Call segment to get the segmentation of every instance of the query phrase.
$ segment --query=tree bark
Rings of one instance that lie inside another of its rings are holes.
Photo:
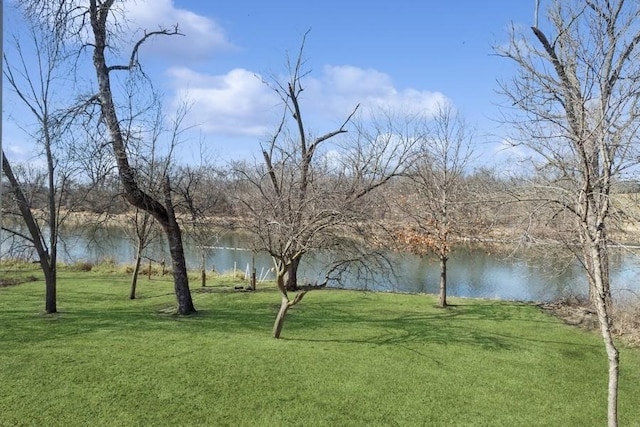
[[[273,329],[273,338],[279,339],[281,334],[286,314],[290,306],[284,276],[284,272],[288,269],[281,268],[276,262],[276,284],[280,292],[281,298],[281,305],[276,318]]]
[[[447,307],[447,264],[448,258],[445,256],[440,256],[440,271],[439,294],[439,304],[438,302],[439,307],[443,308]]]
[[[136,294],[137,282],[141,264],[142,258],[142,243],[138,242],[136,253],[136,257],[133,271],[131,280],[130,299],[136,299]]]
[[[618,394],[619,362],[619,352],[615,345],[611,329],[612,325],[611,310],[611,298],[608,284],[604,282],[608,279],[607,259],[602,258],[603,254],[601,250],[601,245],[597,242],[591,242],[591,264],[593,269],[590,273],[590,280],[593,284],[595,300],[593,302],[595,306],[598,318],[599,324],[607,355],[609,365],[608,382],[608,427],[616,427],[618,424],[617,408]]]
[[[299,303],[306,294],[311,288],[310,286],[300,290],[295,296],[293,300],[290,300],[287,293],[285,280],[284,276],[286,271],[288,270],[288,266],[284,267],[278,263],[276,263],[276,283],[280,292],[281,300],[281,305],[276,318],[273,329],[273,336],[275,339],[279,339],[281,334],[285,318],[289,308]]]
[[[203,250],[201,257],[201,287],[206,287],[206,259],[204,251]]]
[[[300,261],[300,258],[294,258],[291,262],[287,270],[287,274],[286,289],[288,291],[294,291],[298,290],[297,273]]]
[[[196,312],[191,296],[188,283],[188,278],[186,264],[183,247],[182,234],[179,226],[177,222],[171,196],[171,190],[169,178],[165,177],[163,188],[166,208],[168,220],[166,224],[162,224],[168,238],[170,252],[172,260],[172,269],[174,280],[174,288],[178,303],[178,313],[182,315],[188,315]]]
[[[45,279],[45,312],[49,314],[56,313],[57,311],[57,275],[55,267],[49,266],[47,261],[46,265],[46,269],[44,266],[43,268]]]
[[[281,333],[283,326],[285,317],[288,310],[290,306],[289,304],[289,300],[287,296],[283,295],[281,298],[281,305],[276,318],[273,329],[273,338],[278,339],[280,338]]]

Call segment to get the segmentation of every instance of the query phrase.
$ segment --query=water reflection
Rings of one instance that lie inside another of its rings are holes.
[[[453,252],[448,263],[448,292],[449,296],[492,298],[509,300],[538,301],[552,300],[569,294],[584,295],[587,287],[583,271],[574,261],[567,269],[565,260],[549,258],[537,259],[532,257],[518,259],[467,248],[460,248]],[[199,269],[204,252],[207,270],[225,271],[234,270],[246,271],[254,262],[258,277],[273,279],[271,259],[265,254],[257,254],[244,250],[235,250],[249,247],[246,238],[237,233],[230,233],[212,240],[211,246],[218,248],[202,248],[185,237],[187,263],[189,269]],[[113,228],[67,230],[63,239],[61,257],[63,261],[70,262],[81,260],[96,262],[109,258],[119,263],[132,263],[134,255],[134,244],[121,229]],[[344,287],[377,291],[392,291],[416,293],[438,293],[439,267],[437,260],[430,258],[419,258],[411,254],[397,254],[393,257],[394,275],[387,278],[382,276],[368,280],[349,279]],[[611,254],[611,277],[614,294],[636,293],[640,291],[638,279],[640,271],[640,262],[637,256],[627,251],[617,250]],[[303,280],[313,281],[319,278],[318,260],[310,256],[301,264],[299,276]],[[154,242],[146,251],[146,257],[159,262],[165,258],[169,265],[165,242],[161,239]]]

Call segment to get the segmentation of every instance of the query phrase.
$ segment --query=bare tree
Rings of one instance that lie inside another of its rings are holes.
[[[416,136],[419,142],[416,159],[408,174],[408,185],[399,202],[408,221],[406,229],[402,229],[399,236],[401,241],[410,250],[421,256],[433,253],[438,257],[440,264],[439,297],[439,306],[443,308],[447,306],[447,263],[453,246],[464,239],[468,240],[480,232],[482,222],[477,204],[465,178],[469,171],[472,154],[473,132],[463,119],[456,113],[450,104],[439,106],[433,118],[425,120],[424,131]]]
[[[144,100],[141,94],[144,90],[140,86],[140,82],[135,75],[127,81],[125,86],[126,100],[126,119],[121,121],[122,130],[126,138],[127,155],[131,160],[132,167],[135,171],[138,185],[144,188],[146,192],[156,198],[160,198],[162,194],[162,186],[171,168],[171,153],[178,143],[181,126],[186,110],[180,109],[167,129],[161,103],[157,95],[151,94],[150,100]],[[144,253],[148,246],[159,237],[158,233],[157,224],[149,211],[134,207],[133,212],[127,211],[124,215],[127,219],[125,230],[135,244],[134,266],[131,278],[129,299],[135,299],[139,274]],[[168,135],[169,142],[168,154],[162,157],[160,147],[162,138]]]
[[[196,167],[186,166],[178,168],[176,175],[176,191],[179,195],[179,207],[184,214],[183,219],[183,226],[188,236],[200,252],[200,265],[201,287],[206,286],[207,258],[222,237],[231,226],[229,218],[225,217],[228,212],[229,204],[223,190],[220,186],[223,173],[216,167],[210,164],[205,155],[201,152],[201,164]]]
[[[271,139],[262,145],[262,162],[255,165],[241,164],[235,169],[242,188],[238,188],[241,206],[237,211],[245,215],[247,227],[256,237],[255,250],[268,252],[273,259],[277,285],[281,298],[281,305],[273,329],[273,336],[279,339],[288,309],[301,301],[308,291],[325,285],[356,264],[363,266],[372,258],[378,259],[375,251],[368,248],[372,234],[366,220],[370,212],[367,196],[398,173],[409,150],[401,144],[387,144],[388,139],[376,138],[367,139],[365,132],[360,132],[349,142],[337,138],[345,133],[358,107],[334,130],[316,137],[308,132],[301,105],[304,79],[303,59],[304,39],[297,58],[288,64],[289,80],[283,83],[276,81],[268,84],[280,97],[284,106],[283,118]],[[300,286],[298,282],[298,269],[304,256],[319,251],[330,253],[328,264],[320,280]],[[294,125],[292,131],[286,126],[290,119]],[[296,295],[291,299],[289,293],[295,291]]]
[[[137,135],[133,128],[139,129],[136,121],[132,119],[133,115],[129,115],[130,120],[126,120],[127,148],[137,174],[138,182],[149,192],[155,195],[161,194],[161,187],[163,180],[163,176],[167,171],[166,165],[156,160],[157,151],[155,147],[162,132],[162,118],[158,108],[151,127],[149,141],[143,136]],[[129,299],[135,299],[142,260],[146,250],[159,235],[159,231],[152,215],[147,211],[134,207],[133,211],[128,210],[123,214],[126,219],[125,232],[134,243],[135,247],[134,258],[134,265],[131,277]]]
[[[25,118],[19,123],[29,137],[33,138],[41,149],[46,166],[46,183],[42,186],[46,189],[45,214],[37,216],[35,208],[29,199],[24,182],[20,182],[9,160],[4,153],[2,167],[29,233],[21,236],[34,245],[45,280],[45,310],[48,314],[57,312],[57,268],[59,229],[67,217],[67,213],[61,212],[70,182],[79,174],[79,168],[70,154],[71,150],[63,139],[72,140],[66,132],[73,117],[66,115],[60,94],[55,92],[59,88],[66,73],[65,66],[66,54],[61,43],[40,28],[37,22],[27,20],[28,43],[17,36],[14,37],[14,57],[10,58],[5,54],[3,74],[10,87],[27,110],[36,123],[34,127],[27,126]],[[36,66],[30,65],[25,57],[31,53],[35,55]],[[15,230],[8,230],[15,234],[22,234]]]
[[[640,70],[638,66],[640,34],[640,4],[634,1],[616,0],[583,0],[577,1],[553,1],[547,11],[544,27],[532,26],[532,40],[514,29],[508,46],[496,48],[496,53],[513,61],[518,67],[517,75],[511,80],[501,84],[501,90],[515,108],[506,119],[517,131],[512,142],[532,154],[526,159],[536,177],[535,185],[540,206],[553,207],[553,214],[573,218],[572,238],[568,247],[581,249],[576,254],[582,262],[588,279],[591,300],[596,309],[609,364],[608,409],[608,422],[611,427],[617,425],[619,355],[612,336],[612,304],[610,295],[608,245],[613,200],[611,190],[615,178],[623,176],[639,163],[637,144],[639,121]]]
[[[96,102],[100,109],[100,123],[104,125],[109,135],[110,143],[126,199],[133,206],[148,212],[158,221],[167,236],[172,262],[172,268],[178,313],[184,315],[196,313],[191,296],[182,239],[182,233],[175,214],[171,182],[168,174],[163,177],[161,196],[156,196],[146,191],[139,183],[135,169],[131,164],[127,149],[127,136],[122,127],[112,86],[111,79],[118,72],[133,73],[142,71],[137,56],[142,45],[151,38],[159,36],[171,36],[180,35],[177,26],[171,29],[160,28],[154,31],[146,31],[142,37],[134,43],[129,53],[127,62],[120,64],[108,64],[107,52],[115,53],[119,34],[124,28],[117,19],[123,19],[122,10],[115,0],[49,0],[43,1],[21,0],[17,2],[28,15],[37,17],[58,40],[72,40],[82,45],[78,55],[86,51],[91,52],[98,87],[96,92],[86,103]]]
[[[130,299],[135,299],[136,295],[138,279],[140,272],[142,260],[146,249],[153,241],[157,235],[153,218],[148,212],[136,208],[131,216],[130,221],[132,228],[130,231],[130,238],[135,241],[134,265],[131,277],[130,291],[129,296]]]
[[[174,286],[178,304],[177,310],[179,314],[187,315],[195,312],[190,292],[181,231],[174,210],[171,185],[169,176],[165,174],[162,191],[165,200],[153,197],[139,186],[134,169],[130,165],[126,149],[126,140],[121,129],[111,88],[110,74],[118,70],[133,71],[139,65],[137,60],[138,50],[142,43],[150,37],[157,35],[174,35],[179,34],[177,30],[160,30],[146,33],[135,45],[132,50],[129,63],[124,65],[107,65],[105,54],[108,44],[108,18],[115,0],[108,0],[101,2],[97,0],[90,0],[88,12],[94,40],[93,47],[93,59],[98,85],[97,99],[100,105],[104,121],[111,137],[112,147],[127,200],[135,207],[147,211],[159,222],[167,236],[172,260],[172,270],[174,278]]]

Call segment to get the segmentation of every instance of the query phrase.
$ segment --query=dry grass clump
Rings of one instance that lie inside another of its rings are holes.
[[[574,296],[570,296],[551,303],[547,303],[540,305],[544,310],[560,318],[567,324],[595,331],[599,330],[599,324],[596,312],[587,299]],[[623,300],[617,300],[614,305],[613,322],[613,333],[617,336],[621,338],[630,345],[636,347],[640,347],[640,297],[636,296],[633,298],[627,298]]]
[[[614,307],[614,330],[616,334],[624,338],[631,346],[640,346],[640,297],[634,297],[618,302]]]

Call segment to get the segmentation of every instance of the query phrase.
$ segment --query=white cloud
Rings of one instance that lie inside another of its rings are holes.
[[[46,167],[46,163],[44,156],[40,155],[41,151],[33,142],[23,139],[18,133],[17,137],[13,137],[13,135],[10,131],[11,139],[2,147],[8,159],[14,168],[18,165],[21,164],[25,165],[32,169],[38,169]],[[7,136],[7,132],[5,132],[5,140],[8,140]]]
[[[191,106],[190,114],[206,133],[221,133],[227,135],[243,135],[262,136],[274,130],[281,113],[281,101],[271,89],[253,72],[243,69],[234,69],[223,75],[210,75],[199,73],[184,67],[176,67],[169,70],[169,75],[176,90],[175,100],[187,100]],[[303,82],[304,90],[301,95],[301,104],[309,130],[313,130],[315,123],[342,122],[358,103],[364,111],[374,111],[379,108],[405,113],[432,115],[439,104],[449,101],[442,93],[409,89],[399,90],[395,88],[390,75],[371,69],[363,69],[351,66],[326,66],[319,78],[307,77]]]
[[[166,57],[177,59],[208,59],[213,52],[235,48],[232,43],[228,40],[223,28],[212,19],[195,13],[188,10],[175,7],[173,0],[127,0],[123,13],[129,23],[130,28],[135,31],[138,37],[145,31],[153,31],[163,28],[171,29],[177,24],[180,32],[185,36],[155,37],[145,44],[145,52],[156,54],[161,54]]]
[[[376,96],[386,97],[395,95],[397,92],[393,86],[391,78],[387,74],[371,69],[364,69],[352,66],[334,66],[328,65],[323,68],[323,84],[332,88],[335,92],[355,96],[365,97]]]
[[[12,155],[21,160],[26,159],[33,155],[34,147],[28,147],[26,143],[23,145],[9,144],[7,148],[6,147],[7,154]]]
[[[278,107],[280,102],[273,91],[263,84],[260,77],[249,71],[240,68],[234,69],[223,75],[215,76],[205,75],[183,67],[175,67],[168,71],[169,76],[173,79],[176,90],[176,96],[173,103],[186,101],[191,107],[189,113],[190,118],[207,133],[221,133],[227,135],[242,135],[261,136],[272,130],[274,114],[281,111]]]
[[[320,79],[315,81],[312,87],[314,92],[312,96],[318,100],[316,107],[331,115],[343,115],[349,112],[359,103],[364,111],[374,111],[379,108],[408,113],[430,115],[434,114],[439,105],[449,102],[445,95],[439,92],[423,91],[411,88],[400,90],[395,87],[389,75],[373,69],[364,69],[352,66],[334,66],[328,65],[323,68],[323,73]]]

